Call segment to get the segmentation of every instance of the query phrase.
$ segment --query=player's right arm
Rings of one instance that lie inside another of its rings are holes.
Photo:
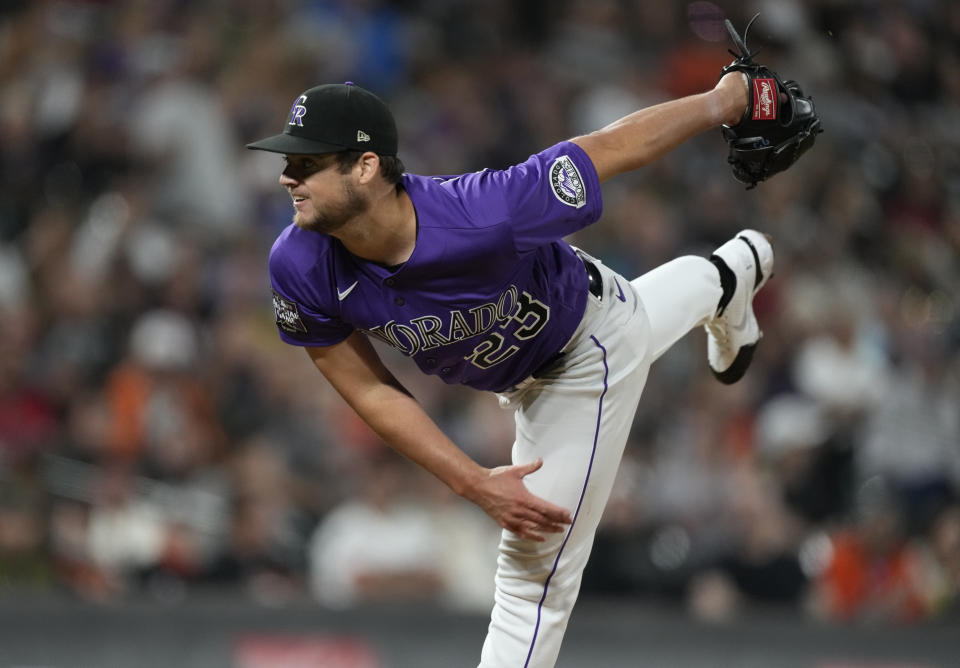
[[[522,478],[540,468],[542,462],[488,469],[477,464],[445,436],[418,403],[383,364],[365,335],[355,332],[340,343],[323,347],[306,347],[307,352],[318,369],[358,415],[391,447],[430,472],[457,493],[478,505],[503,527],[527,539],[543,541],[542,533],[560,533],[571,520],[569,512],[530,494],[523,482]]]
[[[745,78],[738,72],[731,72],[722,78],[715,88],[710,91],[665,102],[639,110],[599,130],[570,140],[585,151],[593,163],[601,183],[616,175],[641,168],[657,160],[684,142],[699,134],[722,124],[737,125],[749,101]]]

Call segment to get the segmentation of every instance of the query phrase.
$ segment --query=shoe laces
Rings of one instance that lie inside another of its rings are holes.
[[[731,347],[729,328],[725,326],[719,317],[715,317],[706,323],[706,327],[711,335],[714,339],[719,347],[728,351]]]

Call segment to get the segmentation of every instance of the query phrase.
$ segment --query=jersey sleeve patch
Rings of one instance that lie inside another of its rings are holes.
[[[299,307],[295,302],[286,299],[275,291],[273,293],[273,304],[275,312],[276,323],[279,328],[289,333],[306,333],[307,329],[301,318]]]
[[[584,182],[577,167],[568,155],[562,155],[555,159],[550,169],[550,182],[554,195],[564,204],[578,209],[586,205],[586,190]]]

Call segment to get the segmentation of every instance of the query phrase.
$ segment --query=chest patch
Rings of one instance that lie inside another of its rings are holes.
[[[299,308],[296,303],[286,299],[274,291],[273,294],[273,304],[275,312],[276,323],[279,328],[290,333],[306,333],[307,329],[302,320],[299,312]]]
[[[562,203],[575,208],[580,208],[586,204],[586,194],[583,180],[575,164],[566,154],[557,158],[553,163],[549,171],[550,183],[554,194]]]

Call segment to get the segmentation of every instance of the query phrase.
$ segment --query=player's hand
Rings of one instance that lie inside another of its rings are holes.
[[[537,497],[530,493],[523,482],[525,476],[542,467],[542,458],[533,462],[521,465],[503,466],[492,469],[476,484],[467,497],[483,509],[502,527],[525,539],[541,542],[545,540],[542,533],[563,533],[572,520],[568,511]]]
[[[719,97],[720,102],[718,107],[720,120],[727,125],[734,126],[739,123],[750,101],[749,92],[749,80],[742,72],[731,71],[721,77],[714,90]]]

